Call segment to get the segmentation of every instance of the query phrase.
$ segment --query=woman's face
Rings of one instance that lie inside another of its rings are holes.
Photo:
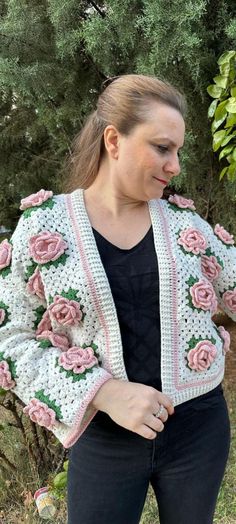
[[[165,187],[169,183],[172,178],[180,173],[179,156],[179,150],[183,146],[184,140],[185,126],[183,118],[177,110],[166,105],[155,102],[151,102],[147,111],[147,118],[145,122],[136,126],[127,136],[118,134],[116,155],[113,159],[113,182],[121,195],[135,200],[144,201],[157,198],[161,198]]]

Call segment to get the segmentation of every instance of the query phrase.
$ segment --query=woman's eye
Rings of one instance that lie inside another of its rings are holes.
[[[163,154],[167,152],[168,152],[168,147],[166,147],[168,146],[158,145],[156,146],[159,152]]]

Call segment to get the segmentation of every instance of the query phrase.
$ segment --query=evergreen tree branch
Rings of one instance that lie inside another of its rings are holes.
[[[25,145],[22,149],[24,151],[26,151],[39,160],[41,160],[47,163],[52,164],[50,163],[55,163],[55,164],[59,165],[62,163],[58,160],[57,160],[50,158],[43,157],[43,156],[36,153],[29,148],[28,149]]]
[[[94,1],[90,0],[89,2],[99,14],[102,18],[105,18],[105,13],[96,5]]]
[[[10,36],[3,33],[0,33],[0,37],[2,37],[8,40],[8,45],[13,44],[11,43],[16,42],[16,44],[20,46],[25,45],[26,47],[30,47],[36,50],[44,55],[48,57],[48,51],[43,49],[36,45],[35,46],[35,41],[28,41],[22,40],[22,39],[17,37],[17,35],[14,35],[14,39],[13,37],[8,37]]]

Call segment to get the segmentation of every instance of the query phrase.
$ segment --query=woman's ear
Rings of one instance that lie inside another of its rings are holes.
[[[119,144],[120,134],[117,130],[113,125],[110,125],[105,128],[104,133],[104,145],[108,155],[109,156],[114,159],[118,159],[119,149]]]

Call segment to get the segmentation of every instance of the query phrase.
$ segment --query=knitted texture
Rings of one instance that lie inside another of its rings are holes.
[[[78,190],[70,195],[52,196],[51,192],[42,191],[25,199],[22,205],[24,211],[11,240],[2,242],[0,249],[0,385],[5,389],[12,389],[26,404],[24,411],[31,419],[53,431],[65,447],[70,447],[78,438],[96,413],[90,402],[102,384],[112,377],[127,380],[123,356],[120,330],[114,303],[106,274],[101,261],[84,203],[83,190]],[[193,202],[176,196],[170,201],[154,200],[149,202],[149,207],[160,274],[161,362],[161,374],[163,391],[170,396],[175,405],[208,392],[219,384],[223,378],[225,353],[229,350],[229,334],[222,328],[217,328],[211,319],[218,305],[234,320],[236,320],[236,253],[233,237],[218,224],[214,230],[195,213]]]

